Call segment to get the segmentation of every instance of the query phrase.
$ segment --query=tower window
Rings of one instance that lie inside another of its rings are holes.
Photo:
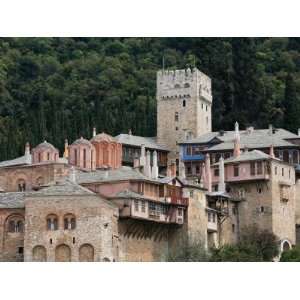
[[[178,131],[178,127],[176,127],[176,131]]]
[[[234,165],[234,177],[238,177],[239,175],[239,165]]]
[[[235,230],[235,224],[232,224],[232,231],[234,234]]]
[[[179,113],[177,112],[175,112],[175,120],[176,122],[179,121]]]
[[[183,100],[183,107],[186,107],[186,100]]]

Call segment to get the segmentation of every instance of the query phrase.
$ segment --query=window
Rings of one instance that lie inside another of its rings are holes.
[[[178,216],[182,216],[183,215],[183,211],[182,208],[178,208]]]
[[[18,181],[18,191],[20,191],[21,192],[26,190],[26,184],[25,180],[21,179],[19,180]]]
[[[232,224],[232,231],[234,234],[235,230],[235,224]]]
[[[18,247],[18,254],[22,255],[24,252],[24,248],[22,247]]]
[[[177,112],[175,112],[175,120],[176,122],[179,121],[179,113]]]
[[[282,176],[284,176],[284,168],[282,168]]]
[[[58,219],[56,215],[49,215],[47,218],[47,230],[52,230],[50,231],[57,230],[58,230]]]
[[[196,165],[196,174],[199,174],[200,172],[200,166],[198,165]]]
[[[186,88],[190,87],[190,84],[189,83],[185,83],[184,86]]]
[[[178,127],[176,126],[175,130],[176,128],[176,131],[178,131]]]
[[[239,175],[239,165],[234,165],[234,177],[238,177]]]
[[[47,159],[49,162],[50,158],[50,154],[51,153],[47,152]]]
[[[9,220],[8,227],[8,231],[11,233],[22,233],[24,231],[24,227],[23,220],[20,220],[20,217],[16,216],[14,216]]]
[[[191,174],[191,167],[189,165],[187,168],[187,174]]]
[[[145,212],[145,202],[143,199],[141,202],[141,211],[144,212]]]
[[[183,107],[186,107],[186,100],[183,100]]]
[[[77,149],[74,149],[74,164],[77,165]]]
[[[86,168],[86,149],[83,149],[83,167]]]
[[[262,174],[262,162],[257,162],[257,174]]]
[[[71,214],[68,214],[64,216],[64,229],[67,230],[74,230],[76,227],[76,220],[75,216]]]
[[[263,213],[265,212],[265,210],[264,206],[261,206],[260,208],[260,212]]]
[[[139,211],[139,201],[138,200],[134,200],[134,205],[135,211]]]
[[[274,170],[276,176],[277,174],[277,165],[275,168],[275,172]]]
[[[38,153],[38,162],[41,162],[41,153]]]
[[[236,215],[236,207],[232,207],[232,214],[235,215]]]
[[[250,175],[255,175],[255,164],[256,163],[252,162],[250,164]]]
[[[289,169],[289,180],[291,177],[291,171]]]
[[[206,111],[208,111],[208,106],[206,104]]]
[[[219,168],[215,168],[214,171],[214,176],[218,177],[219,175]]]
[[[259,187],[257,188],[257,192],[261,194],[262,193],[262,189],[263,188]]]

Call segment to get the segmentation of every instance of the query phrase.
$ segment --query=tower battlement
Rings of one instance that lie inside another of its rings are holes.
[[[196,68],[191,68],[178,70],[161,70],[157,72],[157,134],[158,142],[167,146],[172,151],[169,158],[176,159],[179,157],[179,150],[178,143],[190,138],[198,136],[211,131],[211,110],[212,102],[211,79]]]
[[[211,79],[207,75],[195,68],[192,69],[188,68],[187,69],[175,70],[161,70],[157,72],[157,100],[162,100],[175,98],[190,97],[200,97],[204,100],[211,103],[212,101],[211,83]]]

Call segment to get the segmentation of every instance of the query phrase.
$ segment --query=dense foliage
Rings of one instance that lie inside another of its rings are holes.
[[[300,247],[298,246],[296,246],[296,247],[289,250],[283,252],[280,259],[281,262],[300,262]]]
[[[294,38],[0,38],[0,160],[15,157],[23,152],[24,143],[28,140],[33,146],[45,138],[62,149],[63,141],[67,136],[71,141],[82,135],[89,137],[93,126],[99,131],[103,130],[113,135],[127,131],[130,127],[134,134],[152,136],[156,134],[156,106],[155,99],[156,81],[156,71],[161,68],[163,55],[166,68],[182,68],[195,65],[213,79],[213,129],[232,129],[234,121],[238,120],[242,126],[267,127],[268,123],[272,123],[276,126],[284,126],[294,131],[300,126],[299,114],[300,110],[299,98],[300,78],[299,72],[300,60],[300,39]]]
[[[266,230],[261,230],[253,226],[243,231],[239,241],[236,245],[225,245],[219,248],[212,250],[211,261],[219,261],[242,262],[259,262],[264,261],[266,262],[273,261],[273,259],[279,255],[279,242],[277,237],[272,233]]]
[[[215,248],[208,251],[204,248],[202,242],[195,242],[191,244],[186,243],[186,245],[173,251],[167,258],[167,261],[178,262],[204,262],[208,261],[215,262],[269,262],[274,260],[279,254],[279,240],[273,233],[266,230],[261,230],[255,226],[251,226],[243,230],[238,242],[236,244],[228,245],[224,245],[218,248]],[[299,259],[299,255],[298,257],[294,259]]]

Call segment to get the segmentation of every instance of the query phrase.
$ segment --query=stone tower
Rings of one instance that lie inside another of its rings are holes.
[[[157,139],[158,143],[164,144],[169,147],[171,151],[169,159],[175,159],[179,157],[179,148],[178,143],[188,139],[194,138],[211,131],[211,111],[212,103],[211,80],[208,76],[203,73],[196,68],[183,70],[163,70],[157,72]]]

